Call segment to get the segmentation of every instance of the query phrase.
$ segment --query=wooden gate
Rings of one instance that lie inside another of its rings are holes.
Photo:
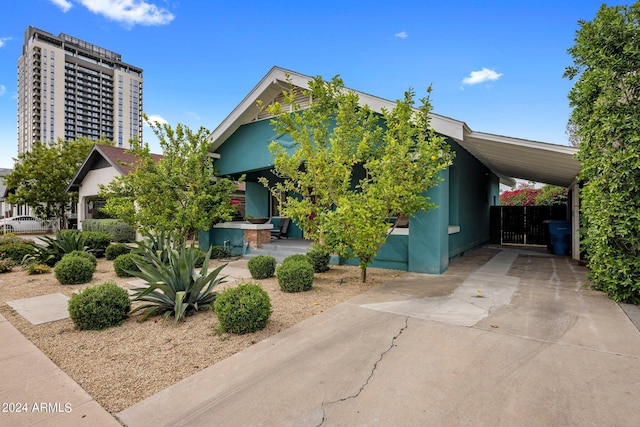
[[[563,220],[567,219],[567,205],[561,205],[559,206],[492,206],[490,211],[491,217],[490,225],[491,229],[490,238],[491,243],[498,244],[541,245],[546,245],[548,241],[547,230],[543,221],[550,220]]]

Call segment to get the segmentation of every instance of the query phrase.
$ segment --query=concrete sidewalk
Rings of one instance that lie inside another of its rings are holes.
[[[0,426],[31,426],[35,425],[58,426],[120,426],[120,423],[105,410],[87,393],[15,328],[4,316],[0,315],[0,404]]]
[[[486,248],[473,252],[452,264],[448,273],[438,276],[409,274],[314,317],[198,373],[118,414],[118,418],[127,426],[321,426],[365,425],[372,426],[552,426],[637,426],[637,397],[640,393],[640,333],[618,305],[603,294],[584,288],[586,270],[567,258],[519,250]],[[438,311],[443,304],[454,310]]]

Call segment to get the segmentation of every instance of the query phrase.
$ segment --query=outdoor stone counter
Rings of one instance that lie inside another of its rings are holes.
[[[262,244],[270,242],[271,236],[271,231],[273,228],[273,224],[269,223],[261,224],[253,224],[245,222],[227,222],[214,225],[214,229],[226,229],[243,230],[243,241],[249,242],[249,247],[255,249],[259,248]]]

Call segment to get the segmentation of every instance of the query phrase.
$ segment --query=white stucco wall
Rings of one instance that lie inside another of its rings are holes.
[[[89,171],[82,182],[79,189],[78,218],[78,222],[79,228],[81,223],[86,217],[86,207],[87,199],[98,195],[99,185],[102,184],[106,185],[116,177],[121,175],[114,167],[108,167]]]

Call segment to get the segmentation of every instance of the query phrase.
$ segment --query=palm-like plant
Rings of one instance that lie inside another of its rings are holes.
[[[44,236],[40,237],[40,240],[44,242],[44,244],[34,244],[37,254],[34,258],[37,261],[52,266],[66,254],[75,251],[82,251],[86,250],[85,242],[85,238],[83,234],[74,230],[73,232],[58,232],[55,238]]]
[[[147,231],[143,240],[138,243],[138,247],[133,251],[144,257],[150,262],[151,262],[150,254],[157,254],[161,261],[166,264],[168,261],[169,255],[168,255],[172,248],[179,247],[181,243],[173,233],[168,233],[164,231],[161,231],[155,234]]]
[[[226,264],[222,265],[209,273],[208,268],[208,262],[210,258],[211,250],[206,254],[205,261],[199,272],[195,269],[196,259],[193,243],[189,248],[183,243],[166,252],[168,260],[164,264],[161,251],[154,253],[148,251],[146,255],[151,264],[145,260],[135,261],[140,271],[130,271],[131,274],[146,281],[148,287],[134,289],[133,301],[143,301],[148,302],[132,310],[131,314],[143,310],[142,321],[151,316],[163,314],[165,319],[173,315],[176,323],[182,320],[187,316],[200,309],[211,309],[216,297],[215,286],[224,282],[223,277],[217,277]]]

